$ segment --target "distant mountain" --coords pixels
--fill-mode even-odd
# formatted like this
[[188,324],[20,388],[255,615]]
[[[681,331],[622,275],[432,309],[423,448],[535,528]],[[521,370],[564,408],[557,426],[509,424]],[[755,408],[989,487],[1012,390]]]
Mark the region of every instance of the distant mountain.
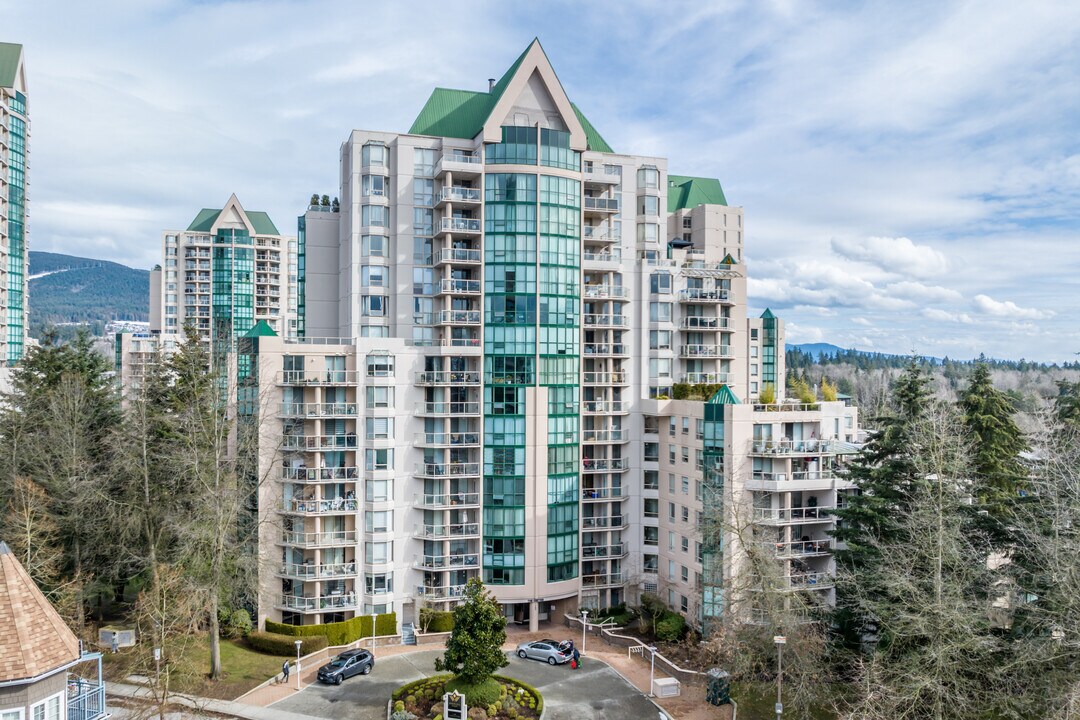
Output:
[[822,355],[834,356],[844,351],[844,348],[828,343],[807,343],[805,344],[795,344],[787,346],[790,349],[796,349],[813,357],[815,361],[820,359]]
[[149,309],[149,271],[132,268],[112,262],[53,253],[30,251],[29,255],[30,335],[38,338],[45,326],[70,323],[87,323],[97,327],[111,320],[147,320]]

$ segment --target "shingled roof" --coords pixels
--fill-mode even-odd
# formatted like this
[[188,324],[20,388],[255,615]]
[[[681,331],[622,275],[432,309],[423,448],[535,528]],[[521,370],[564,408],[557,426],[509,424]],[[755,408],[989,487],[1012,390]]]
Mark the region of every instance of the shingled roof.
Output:
[[36,678],[64,668],[80,658],[79,642],[4,542],[0,542],[0,684]]

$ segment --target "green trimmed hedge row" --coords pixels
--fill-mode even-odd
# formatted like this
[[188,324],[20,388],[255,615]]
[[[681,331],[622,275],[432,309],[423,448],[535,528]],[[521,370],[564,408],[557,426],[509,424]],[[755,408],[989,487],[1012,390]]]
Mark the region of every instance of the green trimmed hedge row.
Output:
[[[372,637],[372,623],[370,615],[363,615],[341,622],[298,626],[266,621],[267,632],[296,637],[325,636],[330,646],[346,645],[362,638]],[[377,635],[393,635],[397,633],[396,613],[387,613],[376,616],[375,629]]]
[[454,625],[454,617],[452,611],[438,611],[426,608],[421,608],[420,613],[420,625],[422,629],[427,623],[427,632],[431,633],[452,632]]
[[[296,652],[294,636],[270,632],[252,631],[247,636],[247,643],[256,651],[268,654],[283,656],[294,656]],[[325,635],[311,635],[303,637],[301,647],[301,654],[306,655],[326,648],[329,644]]]

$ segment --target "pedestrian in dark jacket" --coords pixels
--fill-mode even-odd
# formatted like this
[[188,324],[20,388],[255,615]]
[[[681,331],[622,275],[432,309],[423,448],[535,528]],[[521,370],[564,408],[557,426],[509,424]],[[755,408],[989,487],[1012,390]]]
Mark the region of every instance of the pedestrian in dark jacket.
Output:
[[573,647],[573,658],[576,668],[580,669],[581,665],[580,654],[579,650],[575,647]]
[[287,683],[289,678],[290,670],[290,666],[288,661],[283,662],[282,671],[283,676],[281,683]]

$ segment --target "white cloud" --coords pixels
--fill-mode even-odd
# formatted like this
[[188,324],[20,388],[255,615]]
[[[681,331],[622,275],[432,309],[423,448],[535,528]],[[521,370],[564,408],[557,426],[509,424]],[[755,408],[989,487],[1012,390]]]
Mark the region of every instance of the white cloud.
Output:
[[849,259],[869,263],[889,272],[916,277],[928,277],[942,274],[947,270],[948,262],[944,254],[926,245],[917,245],[906,237],[884,237],[872,236],[860,240],[854,239],[833,238],[831,245],[834,252]]
[[960,301],[963,297],[959,292],[946,287],[928,285],[915,281],[902,281],[887,285],[885,289],[890,295],[907,299],[922,303],[929,302],[945,302]]
[[1011,301],[998,301],[984,294],[974,296],[974,305],[980,312],[990,316],[1018,319],[1047,319],[1053,317],[1055,313],[1049,310],[1041,310],[1033,308],[1024,308]]
[[923,317],[936,321],[966,324],[972,324],[976,321],[966,313],[958,313],[950,312],[937,308],[924,308],[921,313]]

